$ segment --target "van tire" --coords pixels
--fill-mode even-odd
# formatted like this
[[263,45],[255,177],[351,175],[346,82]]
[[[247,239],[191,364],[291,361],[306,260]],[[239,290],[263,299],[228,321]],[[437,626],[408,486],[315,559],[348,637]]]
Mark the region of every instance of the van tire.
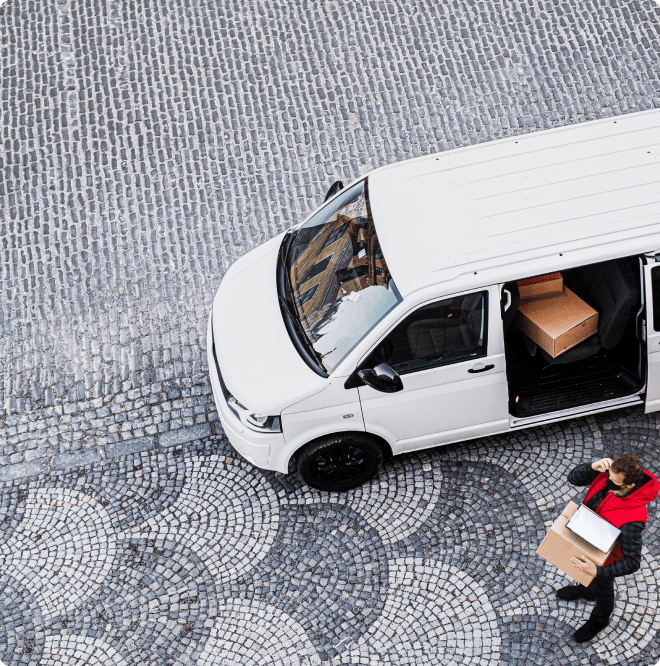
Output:
[[383,450],[376,440],[365,433],[342,433],[323,437],[308,444],[297,455],[297,471],[300,478],[305,484],[318,490],[331,491],[345,491],[362,485],[374,477],[383,461]]

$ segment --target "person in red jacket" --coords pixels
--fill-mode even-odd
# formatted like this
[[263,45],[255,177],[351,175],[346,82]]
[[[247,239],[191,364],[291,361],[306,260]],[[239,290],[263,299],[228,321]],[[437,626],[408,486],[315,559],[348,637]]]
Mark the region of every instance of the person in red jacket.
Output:
[[617,544],[603,566],[597,566],[593,561],[574,557],[571,562],[581,570],[595,577],[588,587],[581,585],[572,585],[556,590],[556,596],[560,599],[569,601],[584,599],[596,602],[588,621],[572,635],[579,644],[590,640],[609,624],[609,620],[614,608],[614,578],[636,572],[641,564],[642,532],[648,519],[646,506],[658,496],[659,484],[655,475],[645,470],[636,455],[627,454],[614,459],[604,458],[591,464],[585,463],[577,466],[568,474],[568,481],[574,485],[590,485],[583,503],[621,531]]

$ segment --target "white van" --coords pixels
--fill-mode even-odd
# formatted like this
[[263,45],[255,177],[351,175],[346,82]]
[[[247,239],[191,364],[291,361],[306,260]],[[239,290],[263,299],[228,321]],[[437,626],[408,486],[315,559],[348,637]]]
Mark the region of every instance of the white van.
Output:
[[[229,268],[217,292],[208,321],[208,359],[215,402],[226,436],[238,452],[255,466],[284,473],[296,469],[305,483],[323,490],[346,490],[370,479],[385,456],[519,429],[634,404],[644,404],[647,412],[660,409],[660,262],[660,174],[660,109],[519,136],[431,155],[379,168],[345,188],[335,182],[325,202],[305,222],[243,256]],[[560,271],[567,286],[599,313],[598,332],[554,359],[536,346],[513,323],[519,303],[517,280]]]

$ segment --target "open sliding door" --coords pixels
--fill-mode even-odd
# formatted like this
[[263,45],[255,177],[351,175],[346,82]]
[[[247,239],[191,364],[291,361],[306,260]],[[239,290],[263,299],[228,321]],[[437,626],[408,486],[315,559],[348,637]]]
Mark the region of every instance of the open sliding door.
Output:
[[654,257],[644,256],[644,290],[646,314],[647,377],[646,388],[645,413],[647,413],[660,410],[660,254]]

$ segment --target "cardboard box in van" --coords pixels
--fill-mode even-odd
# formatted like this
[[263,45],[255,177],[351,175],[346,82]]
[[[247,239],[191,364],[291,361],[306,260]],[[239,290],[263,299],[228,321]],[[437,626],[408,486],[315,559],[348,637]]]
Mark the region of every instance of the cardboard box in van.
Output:
[[546,294],[532,299],[521,300],[516,317],[516,325],[545,351],[554,358],[583,341],[597,332],[598,312],[582,300],[569,289],[565,287],[562,292]]
[[568,529],[566,525],[579,506],[571,500],[549,529],[547,534],[536,553],[578,582],[586,586],[590,584],[594,577],[587,574],[576,567],[571,562],[571,558],[575,556],[584,559],[589,559],[593,561],[599,566],[603,566],[615,546],[613,545],[608,552],[604,553]]
[[555,273],[538,276],[517,281],[517,284],[519,289],[520,299],[525,299],[532,298],[546,294],[559,293],[563,291],[563,279],[561,273]]

